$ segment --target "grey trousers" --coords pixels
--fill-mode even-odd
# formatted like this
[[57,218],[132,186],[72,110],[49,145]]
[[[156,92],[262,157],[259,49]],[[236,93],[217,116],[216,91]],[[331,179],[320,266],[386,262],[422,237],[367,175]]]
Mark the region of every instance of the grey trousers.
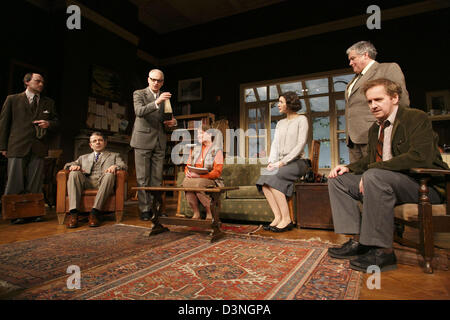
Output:
[[[157,142],[158,147],[152,150],[140,149],[135,149],[135,162],[137,186],[139,187],[156,186],[161,186],[163,177],[163,168],[165,152],[165,149],[160,148]],[[154,195],[150,192],[142,190],[138,190],[138,202],[139,210],[142,212],[150,211],[154,200]]]
[[94,202],[93,208],[94,208],[100,211],[108,197],[114,192],[115,180],[115,173],[105,173],[101,175],[99,179],[91,179],[83,174],[81,171],[70,171],[68,179],[67,186],[69,201],[69,210],[78,209],[80,208],[80,203],[82,191],[86,189],[98,189]]
[[[329,193],[334,226],[335,232],[342,234],[360,234],[360,243],[370,246],[376,246],[386,248],[392,248],[394,225],[394,206],[403,203],[418,203],[419,184],[412,178],[402,173],[379,169],[370,169],[361,175],[357,175],[349,173],[328,180]],[[439,203],[440,199],[439,194],[431,187],[429,194],[431,203]],[[364,196],[359,192],[359,183],[363,178]],[[363,205],[363,210],[361,214],[358,205],[358,201],[362,201]]]
[[7,173],[8,178],[5,190],[5,194],[34,193],[41,193],[43,184],[44,158],[31,154],[23,158],[8,158]]
[[364,157],[368,154],[368,144],[353,144],[353,146],[352,148],[348,148],[349,152],[349,159],[350,163],[353,163],[359,160]]

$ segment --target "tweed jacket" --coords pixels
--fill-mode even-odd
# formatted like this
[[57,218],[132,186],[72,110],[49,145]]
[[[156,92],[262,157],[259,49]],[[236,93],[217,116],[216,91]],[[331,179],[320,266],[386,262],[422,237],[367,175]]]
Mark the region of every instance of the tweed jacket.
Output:
[[345,112],[346,122],[346,130],[347,144],[349,144],[349,138],[353,143],[360,144],[368,144],[368,138],[367,133],[371,125],[375,122],[375,118],[371,113],[367,103],[365,95],[362,89],[363,85],[368,81],[380,78],[386,78],[401,85],[402,91],[401,98],[399,104],[401,106],[408,107],[410,102],[408,92],[406,88],[404,76],[401,69],[397,63],[379,63],[375,61],[371,67],[367,71],[355,84],[353,87],[350,95],[348,95],[348,88],[355,79],[356,77],[347,85],[345,92],[346,108]]
[[378,138],[379,125],[375,122],[369,130],[369,136],[368,155],[347,167],[356,174],[361,174],[365,171],[371,168],[376,168],[400,172],[409,174],[409,169],[416,167],[435,169],[448,169],[448,165],[444,162],[437,146],[437,135],[433,133],[431,122],[427,114],[420,110],[412,108],[399,107],[397,113],[393,126],[391,144],[392,159],[386,161],[376,162],[376,149]]
[[[32,114],[31,107],[25,92],[7,96],[0,115],[0,151],[7,150],[7,158],[18,158],[26,156],[30,151],[34,154],[40,157],[45,157],[48,153],[48,149],[49,139],[48,135],[49,131],[54,131],[59,125],[59,121],[56,112],[53,100],[47,97],[41,95],[38,108],[34,114]],[[32,122],[36,120],[48,120],[50,125],[48,129],[39,130],[43,136],[38,138],[35,126]]]
[[[118,166],[117,170],[127,170],[127,166],[121,158],[119,153],[110,152],[106,151],[102,151],[102,153],[99,159],[101,166],[102,170],[107,170],[110,166],[114,165]],[[80,166],[84,174],[89,175],[91,174],[92,169],[94,162],[94,158],[95,154],[93,152],[88,154],[82,155],[76,160],[72,162],[65,164],[64,168],[69,170],[69,167],[73,165]]]
[[167,141],[166,133],[163,122],[163,115],[164,105],[161,104],[159,110],[156,106],[155,101],[156,100],[148,87],[141,90],[136,90],[133,95],[134,104],[134,108],[136,116],[132,133],[130,144],[133,148],[152,150],[156,147],[156,142],[159,140],[161,148],[165,149]]

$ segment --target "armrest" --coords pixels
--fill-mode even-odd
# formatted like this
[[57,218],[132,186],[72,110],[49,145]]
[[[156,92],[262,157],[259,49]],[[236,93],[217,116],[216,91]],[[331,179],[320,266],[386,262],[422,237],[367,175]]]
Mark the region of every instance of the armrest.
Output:
[[[440,169],[417,168],[410,168],[410,172],[417,174],[430,176],[431,175],[439,175],[445,177],[445,190],[439,190],[443,188],[435,187],[443,198],[442,200],[448,204],[450,201],[450,170]],[[430,178],[425,176],[420,179],[421,188],[419,192],[425,192],[427,189],[427,180]],[[446,205],[446,214],[450,216],[450,205]]]
[[116,188],[115,192],[116,210],[123,210],[124,205],[125,189],[125,184],[127,177],[127,172],[124,170],[117,170],[116,173]]
[[69,173],[69,170],[60,170],[57,174],[57,179],[56,177],[57,185],[56,206],[56,212],[61,213],[65,212],[65,210],[66,200],[65,202],[67,187],[67,181]]
[[419,168],[412,168],[409,170],[413,173],[418,174],[429,174],[446,175],[450,175],[450,170],[441,169],[437,169]]

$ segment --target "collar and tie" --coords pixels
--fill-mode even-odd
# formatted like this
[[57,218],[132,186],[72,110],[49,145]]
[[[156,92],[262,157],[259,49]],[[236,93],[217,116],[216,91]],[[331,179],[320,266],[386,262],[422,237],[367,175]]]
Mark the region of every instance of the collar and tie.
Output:
[[33,115],[35,114],[37,109],[38,109],[38,100],[39,98],[37,94],[36,93],[33,97],[31,105],[31,110]]
[[376,150],[376,162],[380,162],[383,161],[383,154],[384,134],[384,129],[390,126],[390,124],[391,124],[389,120],[385,120],[384,122],[380,124],[380,133],[378,139]]
[[97,153],[96,151],[94,159],[95,164],[98,160],[100,158],[98,157],[102,154],[101,153]]

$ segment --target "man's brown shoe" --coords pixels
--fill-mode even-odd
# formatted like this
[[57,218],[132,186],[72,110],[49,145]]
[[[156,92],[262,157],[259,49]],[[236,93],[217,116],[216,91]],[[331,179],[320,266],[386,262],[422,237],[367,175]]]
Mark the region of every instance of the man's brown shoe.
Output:
[[89,227],[99,227],[99,221],[96,214],[90,213],[89,218]]
[[70,220],[68,226],[68,228],[77,228],[78,226],[78,214],[70,214]]

